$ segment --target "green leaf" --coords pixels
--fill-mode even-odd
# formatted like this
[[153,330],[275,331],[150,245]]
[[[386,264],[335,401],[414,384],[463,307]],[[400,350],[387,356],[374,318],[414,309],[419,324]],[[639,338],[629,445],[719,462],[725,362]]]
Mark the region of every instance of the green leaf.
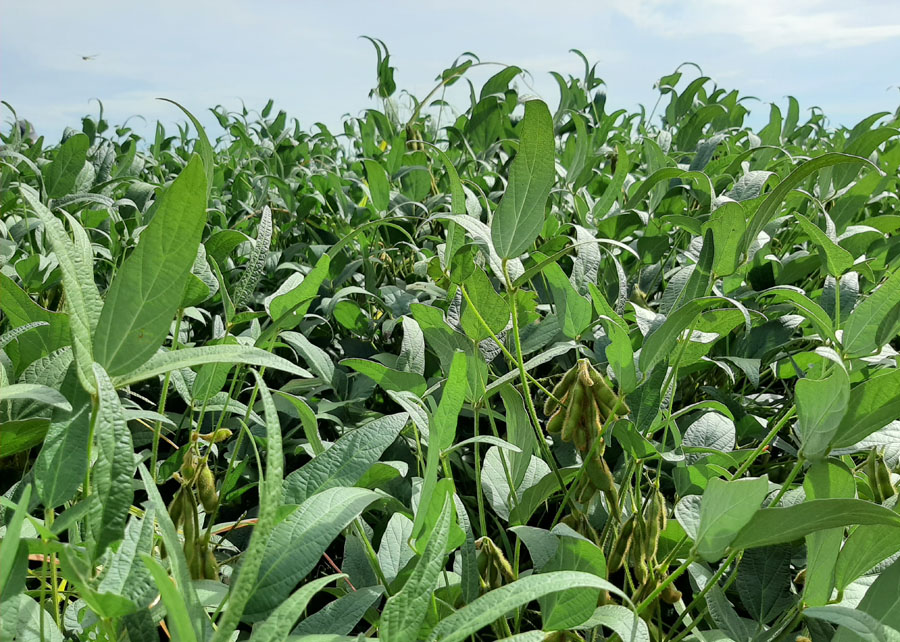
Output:
[[900,416],[900,369],[890,369],[877,374],[859,384],[851,389],[846,413],[840,423],[833,445],[836,449],[850,446],[864,439]]
[[198,639],[193,628],[184,600],[160,563],[146,553],[142,553],[141,558],[153,577],[167,611],[167,621],[175,640],[187,642],[197,642]]
[[838,633],[832,638],[832,642],[853,642],[861,640],[868,642],[900,642],[900,632],[881,623],[875,618],[862,611],[845,606],[834,605],[807,608],[803,613],[805,617],[826,621],[839,626]]
[[639,359],[639,366],[642,372],[647,373],[659,362],[668,358],[674,349],[682,333],[692,324],[699,314],[713,305],[723,300],[718,297],[704,297],[687,302],[669,315],[661,325],[644,338]]
[[201,123],[193,114],[180,104],[167,98],[159,98],[162,100],[171,103],[180,109],[191,121],[197,131],[198,137],[194,151],[201,158],[205,170],[207,194],[208,195],[213,186],[213,179],[215,171],[215,152]]
[[627,596],[619,589],[605,580],[591,574],[577,571],[557,571],[528,576],[489,592],[444,618],[434,629],[428,638],[428,642],[460,642],[511,611],[543,596],[568,589],[596,589],[609,591],[627,600]]
[[377,557],[383,573],[388,582],[392,583],[416,554],[409,544],[409,540],[412,533],[413,521],[401,513],[394,513],[388,521],[380,542]]
[[335,487],[327,489],[309,498],[274,528],[268,540],[251,596],[247,602],[242,621],[253,622],[261,620],[286,599],[292,590],[313,568],[336,536],[370,504],[379,498],[376,493],[364,489]]
[[532,453],[538,449],[533,429],[521,394],[511,385],[507,384],[502,386],[499,391],[504,405],[507,436],[512,445],[518,446],[520,452],[503,453],[500,455],[508,460],[513,487],[518,488],[525,476],[531,460]]
[[473,305],[469,305],[468,300],[464,300],[461,307],[460,322],[461,327],[472,340],[479,341],[487,339],[490,335],[482,323],[482,319],[495,336],[506,328],[510,318],[510,308],[505,298],[496,292],[493,285],[485,272],[475,265],[473,272],[464,282],[465,291]]
[[42,174],[45,188],[48,196],[55,199],[70,194],[75,187],[78,176],[84,167],[90,145],[90,140],[87,135],[80,133],[67,139],[60,147],[53,161],[43,169]]
[[58,410],[52,414],[49,429],[34,466],[36,489],[46,508],[55,508],[74,498],[84,479],[89,464],[88,457],[92,408],[91,397],[79,384],[74,370],[70,370],[60,389],[72,401],[73,407],[72,411]]
[[423,376],[413,372],[407,372],[393,369],[371,360],[351,358],[342,360],[340,364],[351,368],[370,378],[383,388],[390,391],[402,391],[407,390],[419,396],[423,395],[427,389],[427,385]]
[[112,380],[117,389],[175,370],[211,363],[243,364],[275,369],[304,378],[314,378],[311,373],[282,358],[258,348],[239,345],[210,345],[199,347],[187,348],[171,351],[162,351],[157,353],[137,369]]
[[425,347],[424,334],[416,321],[408,316],[402,316],[403,337],[399,357],[397,361],[398,369],[423,375],[425,370]]
[[206,256],[205,247],[201,242],[198,246],[198,251],[191,269],[180,304],[181,308],[195,306],[205,301],[217,292],[219,287],[218,281],[209,266]]
[[69,317],[73,351],[81,383],[90,392],[96,392],[96,384],[93,378],[93,357],[92,337],[99,318],[102,306],[98,290],[94,281],[94,268],[90,242],[84,230],[74,219],[70,219],[75,242],[70,240],[62,224],[40,201],[36,192],[24,184],[20,188],[22,196],[42,222],[59,264]]
[[597,608],[588,620],[575,628],[579,630],[586,630],[601,626],[611,629],[623,640],[627,642],[651,642],[650,634],[646,622],[639,618],[635,618],[633,612],[621,605],[608,604]]
[[380,417],[364,424],[358,428],[346,432],[328,449],[297,470],[288,475],[284,481],[284,503],[300,504],[313,495],[326,489],[339,486],[352,486],[358,482],[366,472],[395,440],[407,423],[409,416],[406,412]]
[[235,308],[243,306],[255,291],[258,284],[264,273],[266,261],[271,246],[273,229],[272,228],[272,217],[271,210],[268,206],[264,206],[257,229],[257,235],[250,255],[246,263],[240,279],[234,290],[232,300]]
[[808,377],[798,380],[795,386],[795,397],[798,417],[797,430],[801,443],[801,455],[812,461],[817,461],[825,454],[838,431],[842,419],[847,409],[850,396],[850,386],[849,377],[842,364],[836,364],[830,361],[826,361],[831,371],[828,375],[820,379]]
[[851,313],[843,328],[842,345],[849,356],[865,356],[878,351],[896,336],[900,328],[900,269],[895,269],[883,283],[866,297],[862,301]]
[[720,559],[731,544],[758,511],[768,491],[768,478],[764,477],[741,479],[727,482],[718,478],[710,479],[702,498],[700,518],[696,541],[696,550],[703,559],[710,562]]
[[[803,593],[805,603],[810,606],[823,606],[831,599],[834,584],[836,563],[840,552],[844,533],[843,527],[814,532],[806,536],[807,554],[807,567]],[[852,473],[842,464],[836,460],[830,459],[814,463],[805,476],[803,485],[806,496],[809,500],[832,498],[853,498],[856,492],[856,484]]]
[[281,642],[286,639],[295,623],[300,617],[312,597],[329,583],[347,576],[342,574],[334,574],[314,580],[302,586],[276,608],[267,619],[254,629],[250,638],[251,642]]
[[900,528],[900,515],[887,508],[866,501],[855,499],[816,499],[782,508],[766,508],[758,511],[741,531],[731,544],[733,549],[743,549],[791,542],[805,536],[810,533],[824,529],[842,527],[854,524],[888,525]]
[[18,383],[4,386],[0,389],[0,401],[27,400],[32,400],[48,406],[66,411],[70,411],[72,408],[68,401],[59,391],[42,385],[26,383]]
[[369,191],[373,205],[378,212],[385,212],[389,206],[390,194],[390,183],[385,169],[377,162],[370,160],[364,161]]
[[[551,594],[539,598],[540,609],[542,620],[542,629],[549,631],[565,630],[579,625],[591,618],[595,611],[600,594],[599,590],[577,588]],[[607,576],[606,560],[601,549],[591,542],[578,536],[561,536],[553,557],[541,569],[541,573],[557,571],[583,571],[602,578]]]
[[[900,641],[900,636],[895,632],[900,631],[900,562],[895,561],[881,573],[869,588],[857,607],[857,611],[866,614],[874,619],[883,627],[894,630],[886,639],[895,642]],[[857,638],[849,632],[844,624],[838,631],[832,642],[849,642]]]
[[849,252],[840,246],[818,227],[801,214],[794,212],[793,216],[809,239],[818,246],[823,255],[824,263],[828,274],[839,277],[854,265],[854,257]]
[[826,153],[804,162],[778,184],[766,197],[749,219],[746,230],[742,238],[741,251],[745,253],[766,225],[774,219],[787,195],[796,188],[808,177],[821,169],[843,163],[864,164],[872,165],[867,159],[838,153]]
[[[70,331],[68,314],[46,310],[37,304],[5,274],[0,273],[0,308],[9,320],[10,328],[17,329],[28,326],[34,323],[47,323],[16,337],[19,368],[23,368],[37,359],[46,356],[70,343]],[[6,350],[15,359],[11,346]]]
[[350,592],[329,603],[316,612],[303,619],[292,632],[293,635],[316,634],[348,635],[365,614],[383,594],[383,587],[373,587],[357,588],[357,591]]
[[550,290],[563,334],[572,339],[576,339],[590,325],[592,312],[592,305],[590,301],[577,292],[558,264],[553,263],[544,267],[544,273],[547,278]]
[[900,551],[900,539],[897,535],[897,527],[893,525],[859,525],[853,529],[841,548],[834,570],[834,585],[837,590],[842,591],[851,583],[878,564]]
[[415,515],[412,539],[416,541],[414,547],[420,553],[423,549],[429,530],[435,525],[427,523],[428,508],[432,502],[432,496],[435,492],[441,453],[454,443],[459,415],[465,399],[466,387],[467,361],[464,353],[456,352],[453,357],[449,375],[444,387],[442,396],[437,409],[430,417],[428,450],[426,456],[426,466],[420,496],[419,507]]
[[35,600],[21,593],[3,602],[3,607],[0,611],[0,639],[18,642],[64,642],[65,638],[56,625],[52,615]]
[[521,124],[522,132],[518,152],[511,165],[509,182],[491,222],[491,235],[493,246],[501,258],[510,259],[517,257],[529,249],[541,231],[544,221],[546,203],[556,176],[554,142],[552,118],[546,104],[538,100],[525,102],[525,114]]
[[808,298],[802,290],[789,286],[777,286],[759,292],[757,297],[764,297],[773,296],[776,302],[787,301],[794,305],[800,313],[814,325],[817,332],[837,343],[831,318],[825,310],[817,303]]
[[701,250],[696,264],[692,267],[690,275],[679,293],[676,301],[671,309],[676,309],[689,302],[707,295],[712,285],[714,258],[715,253],[714,246],[714,233],[710,230],[706,230]]
[[92,513],[91,523],[94,543],[93,558],[98,559],[108,546],[122,538],[128,513],[134,496],[132,485],[136,464],[132,439],[119,398],[107,374],[100,364],[94,364],[94,374],[98,388],[94,435],[97,445],[97,460],[92,469],[91,475],[92,491],[101,497],[100,508]]
[[727,276],[732,274],[739,268],[741,239],[746,227],[747,218],[743,206],[738,202],[730,202],[724,204],[712,212],[708,221],[703,226],[704,232],[711,230],[712,232],[715,250],[715,257],[713,263],[713,272],[718,276]]
[[46,418],[32,418],[34,419],[13,420],[0,423],[0,451],[5,456],[10,456],[30,449],[40,444],[48,430],[50,423]]
[[327,254],[323,254],[312,269],[300,282],[283,293],[280,288],[266,304],[266,309],[274,323],[262,333],[255,345],[262,346],[280,330],[293,328],[302,321],[310,305],[315,298],[322,283],[329,273],[331,256]]
[[620,144],[616,144],[616,165],[614,174],[611,180],[600,197],[594,204],[591,211],[595,221],[599,221],[607,215],[618,198],[623,195],[623,187],[626,179],[631,168],[631,162],[626,148]]
[[447,551],[447,545],[453,513],[453,504],[452,495],[447,495],[428,541],[421,556],[403,587],[399,592],[388,598],[380,619],[379,636],[384,639],[399,642],[413,642],[419,639],[418,634],[426,615],[437,580],[444,567]]
[[155,509],[152,504],[145,511],[143,519],[132,515],[126,527],[124,540],[115,552],[105,561],[102,579],[97,587],[97,593],[123,597],[134,604],[135,608],[148,606],[155,598],[157,593],[152,577],[138,558],[142,551],[152,550],[155,531]]
[[337,302],[334,307],[332,313],[335,320],[343,327],[357,334],[362,335],[367,334],[369,327],[369,321],[359,305],[355,302],[348,299],[344,299]]
[[468,361],[467,370],[467,395],[469,399],[479,399],[485,391],[484,383],[487,379],[487,366],[483,358],[475,353],[476,349],[468,338],[463,334],[452,329],[445,321],[441,310],[436,307],[413,303],[410,307],[413,317],[420,327],[429,346],[439,359],[444,372],[448,373],[457,350],[465,353]]
[[742,557],[735,586],[740,596],[740,601],[753,619],[763,624],[768,624],[789,610],[796,599],[792,592],[791,546],[781,546],[747,550]]
[[685,173],[685,170],[673,167],[665,167],[655,171],[642,181],[638,185],[628,197],[623,209],[628,210],[635,209],[640,202],[649,194],[651,189],[659,183],[680,177]]
[[32,490],[31,485],[26,485],[23,491],[18,505],[6,527],[3,540],[3,545],[0,549],[0,595],[5,601],[13,596],[10,591],[11,583],[14,579],[12,577],[19,565],[14,562],[20,550],[25,544],[20,542],[21,530],[28,511]]
[[155,354],[168,334],[170,325],[181,302],[180,297],[171,295],[183,291],[195,259],[206,219],[205,179],[200,159],[195,156],[164,194],[151,222],[141,233],[138,245],[117,272],[110,285],[94,336],[94,357],[112,377],[123,376],[139,368]]

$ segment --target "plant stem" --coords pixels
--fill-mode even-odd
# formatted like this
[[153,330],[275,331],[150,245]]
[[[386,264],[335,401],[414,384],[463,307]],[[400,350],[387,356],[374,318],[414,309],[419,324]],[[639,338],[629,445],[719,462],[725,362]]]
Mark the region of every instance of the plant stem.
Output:
[[[154,426],[150,470],[151,476],[158,484],[157,473],[158,450],[162,426],[162,422],[158,420]],[[157,412],[162,415],[164,414],[170,380],[171,371],[167,371],[164,378],[159,404]],[[172,344],[172,350],[177,350],[179,340],[180,328],[183,316],[183,309],[179,308],[176,315]]]
[[682,574],[686,571],[689,566],[696,561],[696,557],[692,554],[686,558],[682,564],[666,577],[649,596],[636,607],[635,611],[638,616],[659,597],[660,594]]
[[361,518],[354,519],[354,526],[356,531],[364,545],[365,551],[371,566],[378,580],[384,587],[386,596],[390,597],[392,594],[387,580],[380,565],[377,555],[364,529]]
[[[476,490],[476,495],[479,517],[480,536],[487,536],[487,531],[483,491],[481,475],[481,464],[478,441],[473,444],[474,448],[474,459]],[[479,435],[479,424],[480,404],[476,404],[473,409],[473,415],[474,435],[477,439]]]
[[510,301],[513,337],[516,349],[516,360],[519,370],[526,404],[533,426],[537,440],[546,461],[551,468],[558,482],[561,492],[566,493],[566,485],[559,470],[558,466],[543,436],[539,420],[532,399],[524,363],[519,331],[517,307],[515,299],[516,289],[512,285],[508,270],[508,262],[505,258],[502,262],[503,272]]
[[787,479],[785,480],[777,494],[770,504],[771,507],[776,507],[793,482],[805,463],[805,459],[800,455],[798,458]]
[[705,585],[701,591],[695,595],[691,602],[676,620],[670,628],[668,638],[683,621],[686,616],[709,591],[714,587],[733,561],[742,551],[733,551],[725,560]]

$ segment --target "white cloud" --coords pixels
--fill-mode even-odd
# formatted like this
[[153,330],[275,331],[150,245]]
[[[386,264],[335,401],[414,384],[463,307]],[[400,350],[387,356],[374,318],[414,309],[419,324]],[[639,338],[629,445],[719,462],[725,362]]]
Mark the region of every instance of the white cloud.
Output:
[[795,0],[789,3],[782,0],[757,0],[753,3],[742,0],[622,0],[615,3],[616,9],[637,25],[666,38],[687,38],[699,36],[735,36],[757,51],[780,49],[809,52],[831,49],[865,46],[900,37],[900,4],[884,2],[868,2],[865,10],[838,0]]

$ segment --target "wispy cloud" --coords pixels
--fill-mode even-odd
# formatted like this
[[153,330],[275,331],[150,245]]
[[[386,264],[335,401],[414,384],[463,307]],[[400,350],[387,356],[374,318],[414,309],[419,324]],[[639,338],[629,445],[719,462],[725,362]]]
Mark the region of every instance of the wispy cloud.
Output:
[[868,2],[864,11],[859,6],[836,0],[795,0],[789,3],[782,0],[757,0],[753,2],[742,0],[622,0],[614,4],[617,10],[639,26],[668,39],[704,36],[736,36],[756,51],[780,49],[809,52],[831,49],[865,46],[900,37],[900,4],[893,2]]

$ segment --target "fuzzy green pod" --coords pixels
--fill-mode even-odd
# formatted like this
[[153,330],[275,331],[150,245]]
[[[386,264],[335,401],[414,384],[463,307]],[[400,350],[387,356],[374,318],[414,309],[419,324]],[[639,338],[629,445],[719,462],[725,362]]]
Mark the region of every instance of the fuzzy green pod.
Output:
[[660,595],[660,599],[665,603],[673,605],[680,601],[682,597],[682,593],[675,588],[674,584],[668,584]]
[[203,575],[204,579],[213,580],[217,580],[219,567],[213,551],[210,549],[205,547],[203,557]]
[[879,492],[883,499],[887,499],[893,496],[896,492],[891,480],[891,474],[882,457],[879,456],[875,464],[875,484],[878,488]]
[[604,424],[606,420],[614,414],[611,408],[605,400],[605,397],[602,393],[602,387],[595,383],[590,388],[592,396],[599,409],[601,415],[601,419]]
[[572,441],[580,423],[584,408],[584,388],[580,385],[573,385],[569,397],[564,422],[561,431],[561,436],[564,441]]
[[644,515],[645,532],[644,551],[647,559],[651,561],[655,560],[658,548],[660,532],[660,525],[658,516],[659,510],[658,491],[654,493],[646,509]]
[[549,434],[557,433],[561,431],[565,417],[565,416],[561,409],[557,409],[550,418],[547,423],[546,429]]
[[183,526],[184,536],[186,541],[193,541],[196,537],[197,533],[199,529],[196,512],[196,503],[192,492],[188,488],[182,493],[183,511]]
[[180,526],[182,520],[184,515],[184,507],[182,495],[184,491],[181,487],[176,493],[169,505],[168,510],[169,515],[176,529]]
[[548,397],[544,405],[544,414],[548,416],[552,414],[559,406],[558,400],[565,403],[565,397],[574,382],[577,375],[577,367],[574,367],[566,372],[562,379],[555,385],[551,392],[552,396]]
[[198,495],[203,506],[207,513],[211,513],[215,511],[218,506],[218,495],[216,491],[214,475],[207,465],[204,464],[199,471],[197,482]]
[[226,440],[232,436],[232,431],[226,428],[221,428],[212,433],[198,434],[199,439],[209,443],[217,443]]
[[614,572],[621,568],[624,562],[632,543],[632,538],[635,522],[635,516],[633,513],[623,524],[612,550],[607,560],[608,572]]
[[869,450],[869,452],[865,462],[865,469],[868,479],[870,488],[872,492],[874,502],[880,504],[886,499],[882,496],[880,487],[877,481],[877,470],[875,449]]
[[613,475],[606,461],[600,455],[596,455],[585,463],[586,470],[591,482],[596,489],[603,492],[608,492],[615,489],[615,484]]
[[187,484],[191,483],[196,473],[196,464],[193,446],[185,452],[180,470],[180,472],[184,480],[183,483]]

